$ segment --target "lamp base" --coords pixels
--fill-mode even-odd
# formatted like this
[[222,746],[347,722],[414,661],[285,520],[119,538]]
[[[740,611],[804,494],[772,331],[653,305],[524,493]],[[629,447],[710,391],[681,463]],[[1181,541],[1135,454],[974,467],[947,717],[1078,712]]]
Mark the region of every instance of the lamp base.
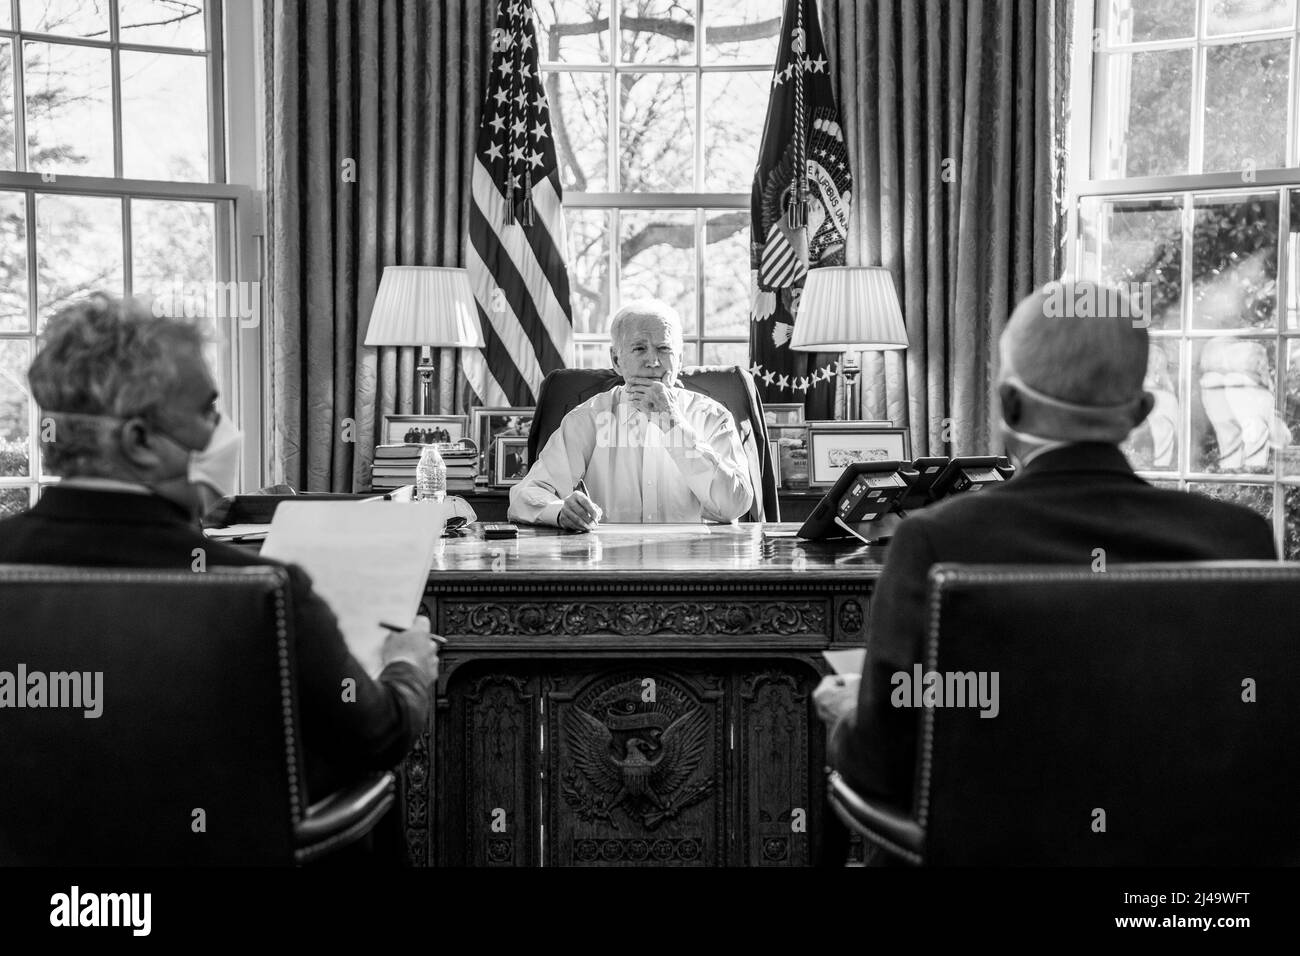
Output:
[[420,363],[417,369],[420,383],[417,405],[417,414],[422,415],[430,414],[429,409],[432,404],[432,387],[434,368],[430,346],[422,346],[421,351]]

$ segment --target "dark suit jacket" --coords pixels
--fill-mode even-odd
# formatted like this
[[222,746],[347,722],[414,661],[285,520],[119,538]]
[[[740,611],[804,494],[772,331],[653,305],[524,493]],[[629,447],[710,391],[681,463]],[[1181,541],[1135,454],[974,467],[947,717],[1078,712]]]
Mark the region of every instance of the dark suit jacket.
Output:
[[[427,722],[428,685],[415,665],[398,661],[386,667],[375,682],[347,649],[333,613],[312,588],[310,578],[300,567],[290,565],[302,741],[310,800],[318,800],[369,770],[388,769],[400,761]],[[181,509],[159,496],[55,487],[46,489],[39,503],[28,512],[0,522],[0,562],[83,566],[191,569],[194,548],[203,548],[207,567],[269,565],[279,563],[204,537]],[[342,681],[347,677],[356,680],[356,702],[344,702]]]
[[890,706],[891,676],[924,661],[926,580],[931,565],[942,562],[1093,565],[1094,549],[1103,548],[1106,564],[1277,558],[1271,526],[1259,514],[1240,506],[1181,491],[1156,489],[1135,475],[1117,446],[1091,443],[1073,445],[1040,455],[1010,482],[940,503],[904,518],[895,533],[871,603],[867,653],[856,715],[837,724],[831,742],[831,761],[856,789],[866,795],[904,810],[910,808],[916,763],[918,710]]

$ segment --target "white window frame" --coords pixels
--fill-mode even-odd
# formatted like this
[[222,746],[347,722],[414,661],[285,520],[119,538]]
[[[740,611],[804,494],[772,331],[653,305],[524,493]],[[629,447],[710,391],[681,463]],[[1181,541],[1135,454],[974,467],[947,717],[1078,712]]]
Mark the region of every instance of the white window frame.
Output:
[[[22,332],[0,332],[0,339],[27,341],[37,348],[35,195],[60,194],[117,198],[121,201],[124,282],[126,295],[132,292],[131,199],[152,199],[213,202],[215,210],[217,280],[260,283],[260,316],[267,316],[264,284],[264,234],[261,108],[262,0],[205,0],[208,48],[210,183],[193,183],[59,174],[49,182],[39,173],[27,170],[21,43],[33,39],[99,48],[176,54],[177,48],[102,40],[20,32],[19,0],[0,0],[11,8],[11,30],[1,31],[13,44],[16,171],[0,170],[0,190],[26,196],[29,328]],[[268,428],[263,400],[266,363],[264,322],[247,328],[230,319],[230,327],[220,384],[223,406],[245,432],[240,481],[246,489],[265,483],[266,465],[262,444]],[[29,504],[34,504],[42,488],[59,480],[44,471],[39,444],[39,410],[29,394],[28,408],[30,472],[28,476],[0,477],[0,489],[24,487],[29,489]],[[113,114],[115,147],[114,171],[122,170],[120,88],[114,56]],[[109,4],[110,22],[116,32],[117,4]]]
[[[1104,20],[1099,23],[1097,11],[1110,0],[1083,0],[1075,5],[1070,103],[1071,119],[1067,225],[1066,273],[1077,276],[1083,268],[1080,203],[1091,197],[1128,200],[1171,198],[1183,201],[1183,302],[1191,303],[1192,222],[1184,196],[1205,197],[1277,193],[1279,197],[1279,234],[1276,327],[1272,330],[1152,330],[1152,340],[1177,341],[1179,348],[1180,406],[1185,395],[1190,401],[1190,351],[1193,343],[1224,335],[1276,343],[1275,415],[1284,416],[1288,343],[1300,340],[1300,329],[1287,329],[1289,289],[1300,247],[1291,237],[1289,186],[1300,190],[1300,140],[1295,129],[1300,110],[1300,10],[1291,28],[1212,38],[1202,37],[1209,0],[1196,0],[1196,36],[1194,40],[1155,41],[1123,46],[1126,51],[1187,48],[1194,43],[1189,162],[1190,173],[1162,177],[1093,178],[1093,173],[1108,144],[1093,142],[1093,128],[1111,126],[1106,104],[1096,97],[1095,54],[1106,39]],[[1287,168],[1253,170],[1253,179],[1244,180],[1242,172],[1202,172],[1205,61],[1207,48],[1218,44],[1291,37],[1286,155]],[[1178,469],[1170,471],[1138,471],[1148,481],[1175,483],[1185,490],[1189,484],[1250,485],[1272,489],[1272,523],[1278,555],[1284,554],[1287,491],[1300,492],[1300,475],[1283,475],[1283,455],[1274,450],[1272,473],[1206,473],[1190,470],[1192,436],[1188,409],[1180,407]]]
[[[656,210],[694,213],[695,293],[696,326],[694,334],[686,334],[684,365],[700,364],[706,345],[717,343],[743,343],[746,347],[748,365],[748,335],[711,335],[705,327],[705,298],[704,263],[707,218],[712,214],[734,210],[750,211],[750,192],[582,192],[566,189],[564,195],[565,209],[602,211],[610,214],[610,301],[621,302],[621,272],[618,249],[621,233],[621,214],[625,211]],[[693,64],[617,63],[621,31],[621,0],[610,0],[610,57],[607,63],[584,61],[545,61],[540,58],[545,51],[539,49],[539,68],[542,73],[605,73],[610,91],[606,158],[609,181],[618,184],[619,110],[617,74],[623,73],[650,74],[689,74],[695,76],[695,130],[693,183],[698,188],[703,182],[704,135],[703,126],[703,79],[706,74],[769,72],[769,76],[776,64],[759,61],[705,64],[704,17],[706,3],[719,0],[695,0],[695,59]],[[575,345],[609,345],[609,336],[592,333],[575,333]],[[759,144],[755,144],[755,162],[759,154]]]

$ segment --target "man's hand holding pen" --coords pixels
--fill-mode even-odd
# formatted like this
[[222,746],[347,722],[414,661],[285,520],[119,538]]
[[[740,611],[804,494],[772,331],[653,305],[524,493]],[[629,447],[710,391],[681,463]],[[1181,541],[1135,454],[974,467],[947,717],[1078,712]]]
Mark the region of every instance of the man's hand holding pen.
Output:
[[384,667],[397,661],[405,661],[414,665],[423,673],[430,684],[436,681],[438,673],[437,650],[441,643],[445,643],[445,638],[431,633],[431,623],[428,617],[419,614],[411,627],[404,629],[396,625],[380,621],[380,625],[390,632],[381,650],[381,661]]
[[557,517],[557,521],[560,527],[567,530],[581,532],[591,531],[596,527],[603,516],[603,510],[590,498],[584,480],[580,478],[574,490],[563,501],[562,507]]

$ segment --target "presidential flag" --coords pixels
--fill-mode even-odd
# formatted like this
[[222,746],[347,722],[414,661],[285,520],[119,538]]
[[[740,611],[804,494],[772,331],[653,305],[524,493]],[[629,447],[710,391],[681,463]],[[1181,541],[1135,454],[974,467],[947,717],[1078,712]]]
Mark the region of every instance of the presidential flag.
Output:
[[835,101],[815,0],[787,0],[764,133],[751,196],[751,274],[752,292],[750,338],[751,367],[765,402],[804,402],[808,419],[832,419],[838,354],[797,352],[789,348],[807,270],[825,265],[844,265],[852,187],[848,152]]
[[560,182],[547,102],[540,78],[531,0],[501,0],[491,39],[491,69],[481,115],[472,179],[467,267],[477,304],[486,347],[465,352],[465,374],[480,403],[490,406],[533,406],[544,374],[571,364],[573,341],[569,282],[563,255],[566,242]]

